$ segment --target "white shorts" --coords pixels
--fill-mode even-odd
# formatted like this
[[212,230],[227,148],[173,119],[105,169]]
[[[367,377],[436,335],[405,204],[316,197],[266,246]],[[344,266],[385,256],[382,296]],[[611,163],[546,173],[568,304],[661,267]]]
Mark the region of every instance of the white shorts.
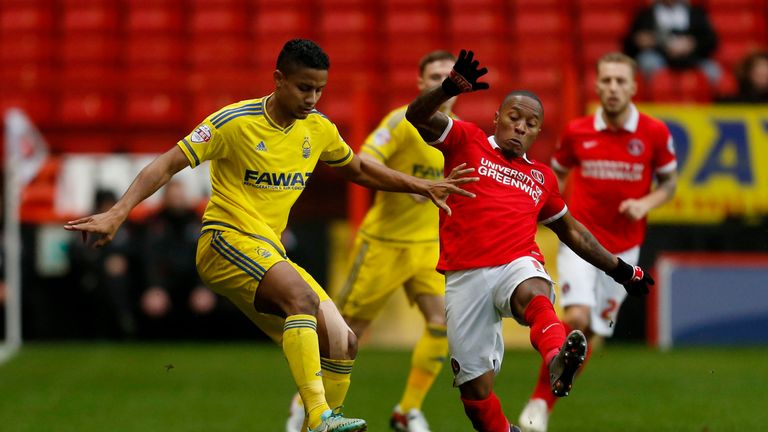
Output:
[[[625,288],[616,282],[602,271],[585,261],[569,248],[561,243],[559,249],[557,261],[558,275],[558,282],[561,288],[560,303],[562,307],[577,305],[589,306],[591,310],[590,327],[595,334],[608,337],[612,336],[619,309],[627,294]],[[641,247],[637,246],[616,255],[632,266],[637,264]]]
[[[506,265],[446,272],[446,317],[452,369],[454,374],[454,386],[458,386],[478,377],[491,370],[498,374],[502,362],[504,350],[501,319],[505,317],[513,317],[510,302],[513,292],[519,284],[528,279],[537,277],[547,280],[550,284],[550,300],[554,302],[554,292],[551,279],[541,263],[530,257],[521,257]],[[522,318],[515,317],[522,324]]]

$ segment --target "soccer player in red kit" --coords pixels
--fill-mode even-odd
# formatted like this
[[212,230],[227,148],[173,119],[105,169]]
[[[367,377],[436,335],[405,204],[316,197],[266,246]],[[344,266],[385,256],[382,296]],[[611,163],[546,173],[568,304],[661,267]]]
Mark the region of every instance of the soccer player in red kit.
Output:
[[488,84],[477,80],[488,71],[473,59],[473,53],[462,50],[448,78],[444,80],[442,86],[421,94],[408,107],[406,117],[419,131],[423,138],[444,154],[446,166],[454,166],[459,160],[475,170],[480,180],[467,186],[467,190],[477,194],[474,200],[450,197],[453,212],[450,217],[440,216],[440,257],[437,269],[444,272],[446,280],[446,313],[451,365],[465,411],[476,430],[484,432],[507,432],[520,430],[509,423],[493,390],[494,377],[499,371],[503,357],[502,318],[513,317],[521,324],[529,326],[531,343],[539,352],[548,368],[551,392],[557,396],[566,396],[570,390],[573,378],[586,355],[587,341],[582,331],[574,330],[567,335],[553,308],[554,293],[552,281],[543,267],[543,258],[535,241],[537,223],[543,223],[555,232],[561,240],[589,262],[605,271],[631,291],[646,292],[653,281],[638,267],[628,265],[602,247],[588,231],[572,217],[559,192],[557,178],[550,168],[527,157],[526,153],[537,137],[542,125],[544,108],[536,95],[527,91],[514,91],[504,98],[495,116],[495,134],[489,137],[475,124],[452,119],[437,110],[443,102],[459,94],[488,88]]
[[[646,229],[647,212],[670,200],[675,192],[677,164],[670,132],[664,123],[639,112],[631,100],[636,91],[635,75],[636,65],[633,59],[621,53],[609,53],[598,60],[596,89],[602,104],[595,114],[571,121],[564,132],[551,164],[562,185],[570,172],[571,190],[568,205],[573,216],[587,227],[602,245],[628,263],[636,266]],[[564,322],[566,329],[579,329],[591,340],[593,336],[611,337],[619,309],[627,293],[621,286],[561,243],[557,263],[561,292],[561,304],[564,308]],[[519,418],[525,432],[546,432],[549,415],[557,399],[549,390],[548,368],[542,364],[536,388]],[[654,175],[658,185],[652,189]]]

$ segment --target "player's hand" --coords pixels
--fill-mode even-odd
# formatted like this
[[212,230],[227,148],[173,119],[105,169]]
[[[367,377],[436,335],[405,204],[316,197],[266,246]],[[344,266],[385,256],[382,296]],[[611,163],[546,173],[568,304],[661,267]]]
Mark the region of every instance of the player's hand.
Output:
[[473,51],[467,51],[462,49],[448,77],[442,83],[443,91],[450,96],[455,96],[461,93],[487,89],[489,88],[489,84],[484,82],[478,82],[479,78],[489,72],[485,67],[478,69],[479,65],[479,61],[473,59],[474,55]]
[[476,195],[458,186],[479,181],[479,177],[468,177],[467,175],[475,171],[475,168],[465,168],[467,163],[462,163],[452,169],[449,175],[445,179],[438,181],[432,181],[428,183],[424,196],[430,198],[434,204],[443,210],[450,216],[451,214],[451,208],[445,203],[450,194],[456,194],[472,198]]
[[644,296],[649,293],[649,286],[656,284],[651,276],[644,272],[644,270],[638,266],[632,266],[623,261],[621,258],[618,258],[618,264],[616,268],[605,273],[623,286],[629,295],[637,297]]
[[88,242],[88,233],[97,235],[91,246],[95,248],[100,248],[110,243],[113,239],[117,231],[125,218],[116,214],[112,210],[89,216],[72,221],[68,221],[64,229],[70,231],[81,231],[84,244]]
[[626,199],[620,203],[619,208],[619,212],[629,219],[633,221],[637,221],[643,219],[647,214],[650,209],[645,203],[644,201],[636,199]]

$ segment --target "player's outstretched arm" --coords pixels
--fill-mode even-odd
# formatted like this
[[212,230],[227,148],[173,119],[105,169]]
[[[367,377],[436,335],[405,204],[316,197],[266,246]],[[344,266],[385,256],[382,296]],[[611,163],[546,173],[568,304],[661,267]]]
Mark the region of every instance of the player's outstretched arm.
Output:
[[440,86],[419,95],[408,107],[406,114],[406,119],[415,126],[425,141],[432,142],[438,139],[448,125],[449,119],[444,113],[438,111],[439,107],[450,98],[466,92],[488,89],[490,84],[477,80],[488,72],[487,67],[479,68],[479,61],[475,60],[473,51],[461,50],[452,70]]
[[650,285],[654,285],[654,280],[638,266],[631,266],[619,258],[607,251],[585,227],[567,212],[563,217],[546,225],[557,235],[560,240],[586,261],[605,272],[608,276],[612,277],[617,283],[622,284],[629,294],[635,296],[640,296],[648,294]]
[[87,240],[87,233],[96,234],[96,239],[91,246],[99,248],[111,242],[120,226],[125,220],[132,209],[142,201],[150,196],[169,181],[174,174],[190,164],[179,147],[175,147],[161,155],[141,170],[120,200],[109,211],[67,222],[63,229],[82,232],[84,241]]
[[396,192],[414,193],[431,199],[438,207],[451,214],[450,209],[446,203],[447,198],[451,193],[474,198],[474,194],[463,189],[459,186],[469,183],[479,181],[479,177],[468,177],[470,173],[474,172],[474,168],[465,168],[466,164],[461,164],[453,169],[447,178],[440,180],[429,180],[411,176],[389,168],[379,163],[372,162],[355,155],[350,163],[342,167],[336,168],[337,172],[347,180],[372,189]]

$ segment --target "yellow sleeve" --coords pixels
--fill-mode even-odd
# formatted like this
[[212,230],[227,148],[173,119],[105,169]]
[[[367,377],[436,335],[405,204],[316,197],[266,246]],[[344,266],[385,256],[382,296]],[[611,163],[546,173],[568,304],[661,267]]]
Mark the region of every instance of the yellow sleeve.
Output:
[[404,116],[405,110],[398,110],[386,116],[379,125],[366,139],[361,149],[361,151],[374,157],[385,164],[390,157],[397,151],[398,145],[402,140],[401,137],[403,128],[399,127],[402,123],[406,122]]
[[320,155],[320,160],[332,167],[339,167],[344,166],[350,163],[354,157],[354,153],[349,145],[344,141],[335,125],[329,122],[329,126],[326,133],[330,139],[328,144]]
[[211,123],[210,118],[207,118],[188,135],[177,143],[188,159],[191,167],[194,168],[204,161],[218,159],[225,156],[227,147],[224,143],[225,141],[223,134]]

